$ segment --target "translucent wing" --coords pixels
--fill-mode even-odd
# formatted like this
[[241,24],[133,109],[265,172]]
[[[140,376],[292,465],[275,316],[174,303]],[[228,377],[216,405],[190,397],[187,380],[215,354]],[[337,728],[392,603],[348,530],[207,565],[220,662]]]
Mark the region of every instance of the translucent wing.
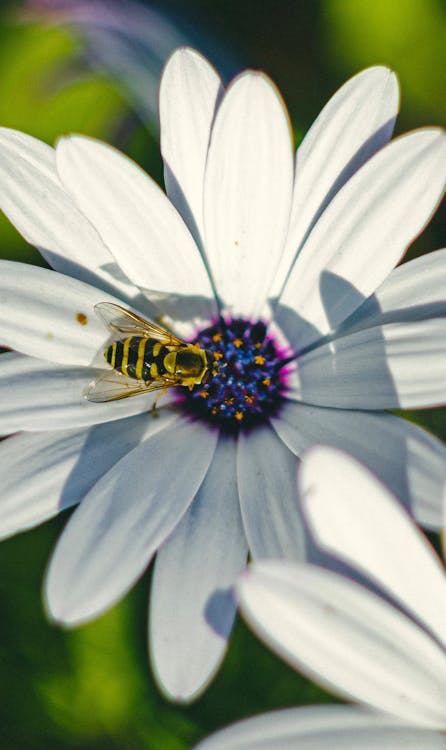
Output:
[[87,385],[83,392],[83,396],[89,401],[98,403],[119,400],[157,390],[166,389],[177,384],[158,380],[154,380],[147,384],[144,380],[129,379],[119,372],[112,370],[106,370]]
[[116,334],[125,335],[139,335],[145,337],[154,339],[166,345],[178,346],[182,346],[186,345],[184,341],[176,337],[168,331],[164,329],[128,310],[116,304],[105,302],[100,302],[94,306],[95,312],[109,330]]

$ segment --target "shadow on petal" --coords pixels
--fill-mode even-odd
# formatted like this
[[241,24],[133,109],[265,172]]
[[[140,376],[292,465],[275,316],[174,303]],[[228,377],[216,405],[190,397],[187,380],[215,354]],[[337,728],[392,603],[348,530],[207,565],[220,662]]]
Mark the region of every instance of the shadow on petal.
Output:
[[[352,157],[335,180],[317,209],[311,222],[296,252],[295,260],[318,221],[335,196],[339,191],[364,164],[376,152],[391,138],[395,122],[395,118],[391,118],[372,134],[362,145]],[[297,156],[296,170],[298,174],[299,166],[299,150]]]
[[235,611],[235,604],[233,594],[231,589],[218,589],[209,598],[205,610],[205,619],[210,628],[218,635],[225,639],[227,639],[232,629]]
[[147,415],[143,414],[142,417],[129,418],[99,425],[92,427],[86,434],[86,438],[76,463],[67,478],[59,498],[59,507],[61,511],[82,500],[89,491],[114,464],[132,450],[138,446],[147,430]]
[[[357,309],[364,302],[364,296],[349,282],[328,271],[324,271],[320,278],[320,296],[331,333],[323,337],[315,328],[289,308],[279,308],[278,322],[296,353],[298,387],[297,394],[300,401],[321,406],[349,409],[383,408],[382,401],[386,402],[389,408],[398,408],[399,399],[392,374],[388,365],[388,354],[386,341],[378,326],[374,327],[372,341],[360,341],[356,351],[355,340],[350,338],[347,332],[339,335],[337,327],[344,320],[346,311]],[[369,394],[366,381],[365,355],[371,357],[370,369],[379,374],[379,379],[371,380]],[[305,347],[299,344],[309,337],[314,342]],[[376,407],[372,406],[376,397]]]

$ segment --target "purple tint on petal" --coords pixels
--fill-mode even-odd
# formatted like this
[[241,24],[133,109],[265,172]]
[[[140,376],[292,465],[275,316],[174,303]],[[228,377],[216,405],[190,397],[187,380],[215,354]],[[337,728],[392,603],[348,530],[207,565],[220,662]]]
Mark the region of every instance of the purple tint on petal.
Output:
[[144,120],[149,119],[152,126],[157,127],[158,119],[158,90],[161,71],[168,57],[176,47],[193,46],[210,58],[226,78],[232,77],[240,67],[234,62],[233,55],[224,49],[219,49],[219,44],[204,28],[191,28],[188,21],[176,12],[162,11],[133,1],[123,2],[119,0],[27,0],[20,16],[69,26],[80,36],[85,48],[85,56],[90,66],[99,71],[108,73],[119,85],[123,94]]

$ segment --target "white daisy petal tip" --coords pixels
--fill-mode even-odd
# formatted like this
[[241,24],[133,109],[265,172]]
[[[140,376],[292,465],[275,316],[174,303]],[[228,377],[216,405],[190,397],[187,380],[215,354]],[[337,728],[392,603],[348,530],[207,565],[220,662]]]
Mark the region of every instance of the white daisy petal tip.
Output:
[[[327,526],[320,519],[330,516],[331,510],[336,497],[344,496],[345,483],[357,474],[359,480],[368,481],[375,484],[377,491],[385,491],[383,486],[367,467],[351,455],[336,447],[323,445],[317,445],[310,448],[303,453],[297,476],[299,503],[306,520],[310,532],[319,547],[326,550],[326,540],[321,528]],[[363,491],[359,482],[358,493],[360,498]]]
[[253,563],[251,563],[239,574],[234,585],[234,595],[237,602],[239,604],[245,586],[248,585],[253,573],[252,568]]
[[[339,448],[321,443],[312,446],[305,450],[302,455],[302,463],[300,467],[299,475],[303,475],[305,468],[320,461],[324,462],[330,458],[343,457],[349,456],[347,452]],[[356,460],[352,458],[351,461]],[[357,460],[356,463],[360,463]]]
[[220,440],[211,466],[192,505],[175,528],[174,532],[158,551],[151,586],[149,640],[149,651],[154,672],[160,685],[170,699],[186,703],[196,699],[210,683],[224,658],[236,611],[236,605],[232,592],[233,581],[245,566],[248,553],[240,511],[235,475],[236,463],[236,446],[231,442]]
[[390,67],[383,65],[371,66],[361,71],[353,77],[358,81],[360,79],[364,80],[368,79],[369,82],[382,89],[382,95],[386,97],[389,105],[395,112],[395,114],[399,111],[401,95],[399,81],[396,73]]
[[74,628],[86,622],[88,618],[79,617],[75,610],[70,607],[70,603],[66,600],[63,601],[56,596],[49,585],[48,578],[48,570],[47,573],[42,593],[43,607],[46,616],[49,621],[55,625],[68,629]]
[[149,649],[151,667],[154,678],[161,693],[170,701],[184,705],[188,705],[197,700],[207,689],[212,682],[220,667],[226,653],[227,640],[226,636],[222,640],[222,650],[217,661],[213,664],[211,669],[207,668],[203,669],[203,665],[194,663],[191,669],[190,659],[178,659],[176,654],[172,652],[170,665],[166,664],[165,656],[161,670],[153,648]]
[[65,189],[70,192],[68,184],[64,184],[64,177],[66,176],[67,170],[75,167],[79,158],[88,157],[89,154],[93,155],[112,151],[117,152],[115,148],[100,139],[73,132],[58,137],[55,142],[54,146],[56,157],[56,167],[61,181],[64,185]]
[[[424,146],[437,145],[441,150],[443,158],[446,158],[446,131],[444,128],[437,126],[427,126],[425,127],[416,129],[406,134],[398,135],[398,140],[405,138],[411,138],[415,139],[418,138],[420,142],[424,141]],[[437,162],[437,167],[442,166],[444,171],[446,164],[443,162]],[[442,169],[438,169],[441,173]]]
[[367,75],[371,77],[373,76],[377,78],[381,79],[385,82],[387,77],[393,83],[398,85],[398,79],[396,74],[393,69],[386,65],[374,65],[366,68],[359,72],[356,76],[365,76]]
[[300,501],[310,525],[313,517],[323,513],[323,507],[329,508],[333,501],[333,495],[341,493],[348,490],[349,497],[353,494],[351,489],[352,483],[357,484],[358,496],[367,491],[375,493],[380,496],[379,500],[383,503],[396,503],[403,515],[409,518],[410,515],[399,501],[395,494],[361,461],[346,451],[333,446],[320,444],[311,447],[302,453],[302,461],[298,470],[298,484]]
[[21,143],[25,143],[32,147],[34,146],[46,149],[49,153],[52,147],[25,132],[16,129],[0,126],[0,144],[9,144],[12,142]]
[[274,572],[276,563],[280,566],[293,566],[293,562],[282,560],[279,561],[275,560],[264,559],[251,562],[239,575],[236,580],[234,586],[234,597],[245,618],[249,621],[250,601],[257,596],[262,597],[262,590],[271,570]]
[[390,68],[386,66],[376,66],[369,69],[375,73],[379,82],[383,88],[383,97],[387,98],[388,112],[394,112],[393,122],[400,111],[401,97],[401,90],[397,74]]
[[81,147],[83,143],[95,142],[100,143],[102,142],[98,139],[78,133],[70,132],[58,136],[54,143],[54,149],[56,153],[56,166],[58,160],[63,157],[64,157],[66,152],[70,153],[70,149],[77,146]]
[[44,612],[49,621],[66,629],[70,629],[84,625],[100,617],[118,603],[119,599],[126,595],[130,586],[119,596],[100,601],[95,601],[95,596],[86,597],[83,592],[74,592],[68,593],[68,588],[62,588],[59,572],[57,566],[52,564],[54,560],[50,560],[46,573],[43,585],[42,595]]
[[329,490],[337,485],[342,489],[346,482],[356,476],[358,480],[358,491],[361,490],[361,480],[398,502],[397,500],[375,475],[360,461],[342,449],[332,446],[322,444],[313,446],[305,451],[302,456],[302,461],[298,469],[298,485],[300,502],[311,529],[315,532],[314,518],[324,513],[324,507],[329,508],[334,499]]
[[220,80],[218,72],[205,56],[195,49],[187,46],[183,46],[175,49],[167,59],[162,72],[160,82],[160,102],[168,96],[172,88],[172,93],[176,93],[176,87],[179,81],[184,82],[188,80],[195,83],[198,89],[206,80],[209,84],[209,78],[217,80]]
[[177,663],[171,674],[169,679],[159,673],[156,663],[152,655],[151,662],[151,667],[154,678],[160,692],[168,701],[181,705],[188,706],[198,699],[206,690],[213,680],[220,666],[220,664],[207,676],[206,680],[197,684],[195,680],[190,675],[190,671],[186,665],[181,665]]
[[54,142],[54,149],[57,150],[57,148],[62,148],[64,143],[74,137],[74,133],[65,133],[67,134],[62,134],[57,136]]
[[446,153],[446,130],[440,127],[434,126],[427,127],[419,128],[407,133],[402,134],[394,140],[398,142],[405,141],[408,148],[412,149],[413,154],[416,158],[416,150],[422,156],[424,151],[432,150],[432,154],[426,155],[426,169],[431,165],[437,169],[439,185],[443,184],[443,190],[440,194],[440,201],[445,189]]
[[187,683],[187,675],[176,673],[176,679],[167,681],[159,672],[157,665],[149,651],[150,663],[152,674],[159,691],[167,701],[179,704],[186,705],[192,702],[198,695],[198,690],[196,696],[194,688],[190,688]]
[[400,85],[397,74],[388,65],[374,65],[366,68],[353,75],[341,88],[360,85],[370,89],[370,94],[375,93],[387,101],[387,112],[393,112],[395,117],[398,113],[400,107],[401,95]]
[[260,101],[264,99],[266,104],[269,97],[271,105],[274,101],[278,105],[284,116],[287,124],[290,143],[290,148],[293,149],[293,142],[294,138],[292,125],[287,107],[284,99],[278,87],[272,79],[263,70],[247,69],[236,76],[233,80],[228,88],[228,92],[235,89],[242,91],[244,96],[253,100],[256,98]]
[[95,619],[103,613],[107,607],[96,608],[89,606],[89,603],[84,600],[80,601],[73,592],[69,592],[68,588],[63,589],[60,584],[58,568],[53,563],[52,557],[48,564],[43,581],[42,594],[43,609],[48,620],[54,624],[67,629],[71,629],[87,623]]
[[186,45],[175,48],[166,60],[161,77],[161,86],[165,83],[166,75],[169,76],[173,71],[198,66],[208,68],[213,68],[213,67],[207,58],[195,48]]
[[64,134],[57,138],[54,145],[56,152],[56,156],[59,157],[68,149],[75,148],[90,148],[95,145],[99,145],[107,149],[116,150],[106,142],[94,137],[81,134],[79,133],[74,132],[70,133]]
[[280,649],[280,644],[274,636],[271,639],[269,629],[264,625],[261,612],[273,611],[283,593],[279,593],[279,600],[276,596],[277,589],[281,587],[283,580],[292,580],[299,574],[299,570],[304,566],[300,563],[283,559],[264,559],[251,562],[247,567],[238,577],[235,583],[235,597],[241,614],[244,620],[254,631],[258,637],[274,649],[276,643]]

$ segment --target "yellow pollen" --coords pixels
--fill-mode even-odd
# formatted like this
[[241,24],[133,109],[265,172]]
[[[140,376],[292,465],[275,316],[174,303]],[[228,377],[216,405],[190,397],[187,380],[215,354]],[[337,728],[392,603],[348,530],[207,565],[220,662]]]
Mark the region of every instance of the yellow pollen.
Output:
[[271,383],[271,379],[269,378],[264,378],[262,381],[262,382],[265,386],[269,386]]
[[255,345],[256,350],[257,349],[260,349],[262,346],[263,345],[259,342],[258,341]]
[[239,411],[238,410],[235,414],[235,418],[239,421],[241,421],[243,418],[243,412]]
[[263,365],[265,362],[265,358],[261,355],[257,355],[254,359],[255,363],[258,365]]
[[236,338],[233,343],[234,343],[234,347],[235,345],[238,349],[239,348],[243,345],[243,341],[239,338]]
[[245,395],[244,398],[245,402],[251,404],[255,401],[254,397],[252,396]]
[[223,354],[220,352],[214,352],[214,359],[219,360],[223,358]]
[[232,405],[234,403],[234,399],[235,398],[232,397],[224,399],[224,403],[227,405]]
[[202,390],[199,392],[199,396],[204,399],[208,398],[209,394],[206,390]]
[[222,339],[222,334],[220,333],[215,333],[212,338],[213,342],[217,343],[221,341]]
[[212,414],[215,415],[216,415],[218,411],[217,407],[213,407],[211,411]]

